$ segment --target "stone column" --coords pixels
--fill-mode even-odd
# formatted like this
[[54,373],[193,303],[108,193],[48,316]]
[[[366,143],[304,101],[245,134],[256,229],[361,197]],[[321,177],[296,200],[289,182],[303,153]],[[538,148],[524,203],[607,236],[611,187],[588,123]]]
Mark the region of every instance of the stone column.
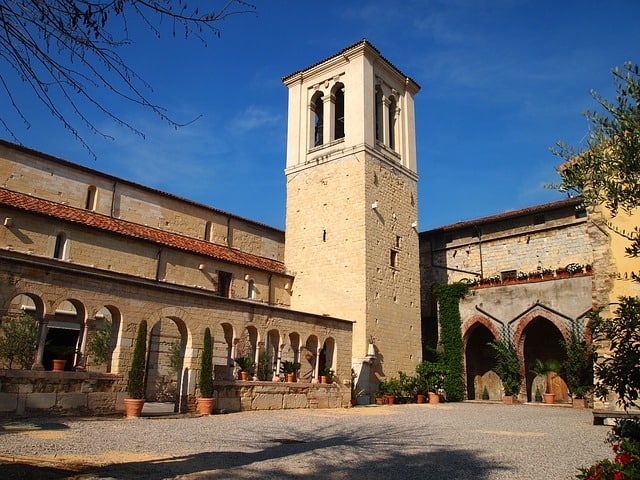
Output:
[[39,326],[39,331],[37,347],[34,362],[31,369],[34,370],[44,370],[43,361],[44,350],[48,331],[48,319],[44,317],[40,319]]

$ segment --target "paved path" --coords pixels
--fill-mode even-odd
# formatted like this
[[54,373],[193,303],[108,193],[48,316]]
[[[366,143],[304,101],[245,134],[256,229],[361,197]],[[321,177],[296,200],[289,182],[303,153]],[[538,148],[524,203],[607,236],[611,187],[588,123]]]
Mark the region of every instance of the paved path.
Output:
[[610,457],[610,448],[603,442],[611,427],[592,425],[591,410],[544,406],[462,403],[458,404],[373,406],[334,410],[300,410],[249,412],[201,417],[126,419],[49,419],[0,422],[0,479],[93,479],[100,478],[161,480],[246,479],[503,479],[554,480],[575,478],[578,466],[586,466],[601,458]]

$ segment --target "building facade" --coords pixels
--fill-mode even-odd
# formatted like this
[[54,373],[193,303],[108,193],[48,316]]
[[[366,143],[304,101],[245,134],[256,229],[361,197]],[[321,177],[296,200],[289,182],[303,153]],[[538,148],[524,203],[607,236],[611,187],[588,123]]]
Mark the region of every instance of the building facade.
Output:
[[[100,409],[121,408],[125,374],[130,368],[134,337],[142,319],[149,325],[145,398],[155,400],[174,397],[186,404],[198,394],[197,377],[205,327],[210,327],[214,340],[214,373],[216,381],[229,382],[235,378],[235,357],[251,355],[265,380],[276,379],[283,361],[300,362],[299,383],[316,384],[324,370],[331,370],[341,393],[324,406],[342,406],[355,370],[360,387],[368,393],[375,389],[379,378],[403,370],[412,370],[421,359],[417,213],[417,177],[413,97],[420,88],[364,40],[331,57],[283,79],[289,90],[289,123],[286,166],[287,186],[287,233],[273,228],[7,142],[0,142],[0,261],[0,308],[6,319],[26,312],[38,321],[39,335],[32,370],[49,372],[54,358],[64,357],[67,372],[96,371],[112,376],[116,400]],[[111,327],[110,355],[107,365],[96,365],[88,347],[98,328]],[[19,409],[20,396],[14,392],[0,392],[3,410]],[[237,398],[220,408],[245,409],[246,400]],[[294,401],[295,406],[324,405],[314,399]],[[181,364],[175,369],[176,350]],[[277,408],[269,400],[264,408]]]
[[[618,295],[640,295],[640,285],[632,279],[631,273],[640,267],[639,259],[631,259],[625,254],[624,229],[626,233],[638,218],[627,217],[614,219],[606,216],[601,209],[585,209],[578,197],[438,228],[420,234],[422,290],[423,338],[427,347],[438,348],[438,320],[437,303],[431,292],[432,285],[462,281],[469,284],[469,293],[460,302],[464,351],[466,391],[468,399],[502,399],[501,383],[495,372],[495,356],[489,344],[495,339],[508,339],[514,342],[519,356],[523,381],[519,399],[532,402],[546,386],[533,372],[537,360],[561,362],[566,358],[561,342],[567,340],[572,327],[588,335],[589,321],[587,315],[595,306],[603,307],[610,312]],[[569,402],[569,392],[562,375],[554,377],[552,389],[557,401]],[[626,227],[616,227],[614,222],[622,222]]]

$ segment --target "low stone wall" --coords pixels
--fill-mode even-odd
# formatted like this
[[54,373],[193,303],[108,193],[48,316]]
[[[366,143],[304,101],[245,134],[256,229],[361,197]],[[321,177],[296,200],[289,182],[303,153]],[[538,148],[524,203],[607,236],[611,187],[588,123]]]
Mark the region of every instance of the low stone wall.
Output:
[[65,372],[14,370],[0,370],[0,415],[57,415],[112,414],[122,409],[125,385],[123,378],[119,375],[90,372]]
[[258,410],[337,408],[344,408],[350,406],[350,389],[336,383],[332,384],[321,384],[249,381],[251,382],[214,382],[214,396],[216,400],[215,410],[220,411],[232,412]]
[[[126,381],[121,375],[90,372],[61,372],[18,370],[0,370],[0,416],[91,415],[108,415],[124,412],[124,404]],[[221,412],[234,412],[256,410],[296,409],[305,408],[341,408],[350,406],[350,388],[337,384],[286,383],[253,381],[241,382],[226,382],[216,381],[214,384],[215,410]],[[197,399],[190,395],[186,407],[189,412],[195,412]]]

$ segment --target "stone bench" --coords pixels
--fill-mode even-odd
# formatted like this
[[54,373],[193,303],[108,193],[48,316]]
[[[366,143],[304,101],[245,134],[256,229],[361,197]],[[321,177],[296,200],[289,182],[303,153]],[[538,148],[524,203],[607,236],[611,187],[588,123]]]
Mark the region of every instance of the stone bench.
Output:
[[634,418],[639,419],[640,417],[640,411],[633,411],[631,412],[619,410],[612,410],[605,409],[601,410],[593,410],[593,425],[604,425],[606,419],[630,419]]

